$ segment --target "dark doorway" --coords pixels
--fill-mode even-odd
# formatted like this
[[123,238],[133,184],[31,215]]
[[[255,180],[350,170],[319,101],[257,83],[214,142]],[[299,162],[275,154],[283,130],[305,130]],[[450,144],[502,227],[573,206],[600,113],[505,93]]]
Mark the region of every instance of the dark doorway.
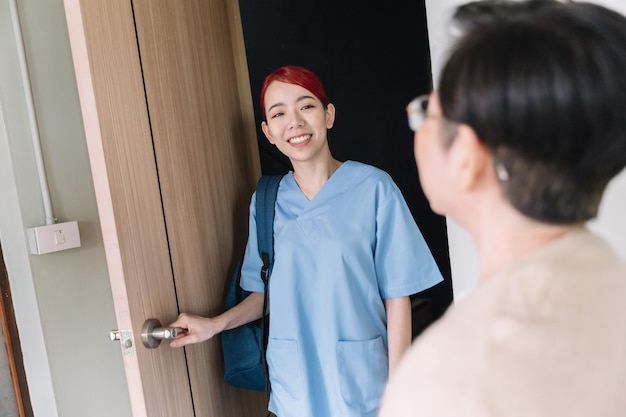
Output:
[[402,191],[416,221],[431,249],[444,277],[444,282],[413,297],[414,311],[414,334],[418,333],[432,321],[443,313],[453,300],[448,246],[445,219],[431,211],[420,187],[413,152],[413,135],[407,125],[405,107],[412,98],[431,90],[431,70],[424,1],[400,0],[377,5],[359,1],[320,0],[314,1],[275,0],[268,2],[253,0],[239,0],[252,92],[254,101],[263,174],[283,173],[290,168],[289,161],[267,142],[260,129],[259,92],[264,76],[281,65],[294,64],[310,68],[323,80],[330,99],[337,108],[336,122],[329,134],[329,142],[334,156],[341,160],[349,159],[371,164],[388,172]]

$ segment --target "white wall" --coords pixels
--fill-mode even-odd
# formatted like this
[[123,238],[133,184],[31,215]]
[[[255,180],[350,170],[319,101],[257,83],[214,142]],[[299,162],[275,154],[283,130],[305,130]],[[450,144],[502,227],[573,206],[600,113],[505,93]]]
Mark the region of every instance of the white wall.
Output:
[[26,101],[18,61],[18,56],[10,10],[10,0],[0,0],[0,240],[8,273],[31,401],[35,417],[88,417],[130,416],[130,409],[119,343],[109,342],[108,333],[116,324],[96,205],[73,70],[62,0],[18,0],[18,6],[45,163],[55,216],[61,221],[78,220],[82,243],[80,248],[43,255],[31,255],[27,248],[26,228],[46,224],[27,114]]
[[[599,217],[590,223],[591,228],[603,235],[626,261],[626,170],[611,182],[601,205]],[[454,221],[448,219],[448,229],[454,294],[456,299],[461,297],[477,283],[478,267],[475,247],[469,237]],[[466,2],[461,0],[426,0],[426,6],[431,52],[433,79],[433,85],[437,86],[439,73],[451,43],[448,20],[455,7]],[[588,1],[606,6],[626,15],[626,0],[590,0]]]

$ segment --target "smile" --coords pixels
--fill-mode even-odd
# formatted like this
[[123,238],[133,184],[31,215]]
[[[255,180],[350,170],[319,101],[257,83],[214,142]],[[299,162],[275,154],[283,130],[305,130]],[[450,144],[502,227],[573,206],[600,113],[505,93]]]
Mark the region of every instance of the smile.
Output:
[[298,144],[306,141],[310,139],[312,135],[310,134],[306,134],[304,135],[303,135],[291,138],[288,141],[288,143],[293,144]]

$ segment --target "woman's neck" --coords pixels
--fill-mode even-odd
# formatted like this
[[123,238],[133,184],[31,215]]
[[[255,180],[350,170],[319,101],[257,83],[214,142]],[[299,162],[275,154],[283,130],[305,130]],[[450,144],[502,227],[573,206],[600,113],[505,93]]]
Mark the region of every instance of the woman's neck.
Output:
[[478,215],[479,222],[473,222],[473,226],[467,228],[476,245],[480,263],[480,280],[488,279],[504,269],[544,246],[557,239],[566,233],[583,225],[584,224],[575,224],[559,225],[542,223],[529,219],[518,212],[507,203],[502,207],[493,207],[489,210],[484,210],[482,215]]
[[341,165],[342,163],[331,156],[322,161],[310,162],[292,162],[294,170],[294,178],[296,182],[301,190],[309,200],[313,199],[314,197],[334,173]]

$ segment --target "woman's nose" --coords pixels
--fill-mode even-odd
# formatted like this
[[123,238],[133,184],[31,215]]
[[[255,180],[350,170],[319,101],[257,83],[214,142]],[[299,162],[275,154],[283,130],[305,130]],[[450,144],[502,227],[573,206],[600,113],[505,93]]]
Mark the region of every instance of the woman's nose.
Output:
[[300,127],[304,125],[304,119],[298,114],[296,113],[292,115],[289,124],[290,128],[293,127]]

